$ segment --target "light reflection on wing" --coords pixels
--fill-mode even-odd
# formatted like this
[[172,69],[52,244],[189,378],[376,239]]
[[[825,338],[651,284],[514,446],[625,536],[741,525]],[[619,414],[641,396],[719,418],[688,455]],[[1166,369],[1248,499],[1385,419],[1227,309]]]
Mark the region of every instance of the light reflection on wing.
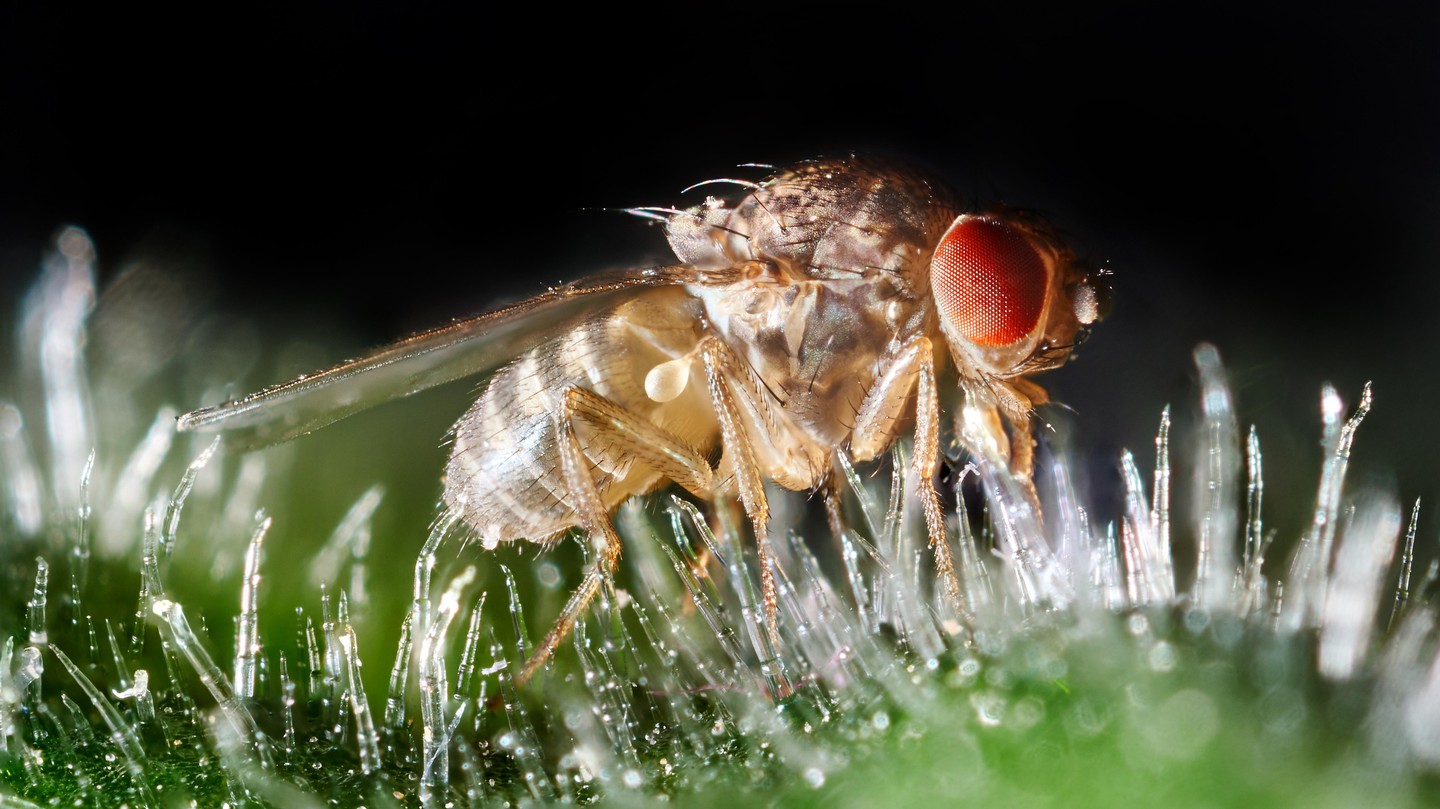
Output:
[[660,267],[622,273],[593,276],[555,288],[517,304],[407,338],[359,359],[351,360],[319,373],[303,376],[227,403],[187,413],[178,419],[178,430],[226,431],[228,445],[249,448],[279,443],[303,435],[365,409],[457,379],[494,370],[552,334],[560,333],[626,300],[638,288],[681,284],[693,280],[694,270],[684,267]]

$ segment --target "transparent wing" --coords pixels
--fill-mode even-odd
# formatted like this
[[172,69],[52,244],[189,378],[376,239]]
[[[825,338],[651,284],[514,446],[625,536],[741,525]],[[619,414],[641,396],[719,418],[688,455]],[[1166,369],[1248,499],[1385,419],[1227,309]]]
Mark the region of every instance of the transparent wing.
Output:
[[528,300],[405,339],[366,356],[256,392],[237,400],[187,413],[178,419],[178,430],[226,431],[230,446],[259,447],[289,440],[376,405],[470,375],[493,370],[550,335],[562,332],[596,314],[614,307],[642,288],[679,284],[695,280],[696,271],[687,267],[661,267],[623,273],[593,276],[555,288]]

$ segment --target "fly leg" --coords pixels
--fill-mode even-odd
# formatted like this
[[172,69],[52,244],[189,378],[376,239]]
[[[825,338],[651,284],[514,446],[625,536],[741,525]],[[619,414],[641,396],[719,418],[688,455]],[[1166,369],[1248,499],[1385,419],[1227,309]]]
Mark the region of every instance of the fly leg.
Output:
[[624,458],[631,458],[675,482],[698,497],[710,499],[714,484],[713,473],[707,460],[693,448],[667,431],[614,402],[588,390],[572,387],[565,392],[565,412],[576,428],[585,453],[593,457],[605,453]]
[[524,684],[551,656],[567,636],[608,577],[613,574],[622,548],[591,470],[593,463],[584,448],[632,457],[701,497],[710,498],[713,488],[713,475],[706,460],[684,442],[632,412],[593,392],[573,387],[565,391],[563,409],[557,431],[561,473],[580,527],[586,532],[596,555],[559,617],[515,678],[516,685]]
[[851,451],[856,460],[864,461],[874,459],[891,444],[897,435],[899,422],[913,391],[915,403],[914,449],[912,459],[912,472],[921,501],[937,572],[949,601],[955,609],[963,614],[963,600],[950,548],[946,541],[944,517],[935,483],[939,454],[939,407],[933,344],[928,338],[920,336],[907,341],[888,364],[862,402],[852,431]]
[[840,473],[837,469],[832,468],[822,484],[822,497],[828,525],[838,545],[845,538],[846,527],[842,509]]
[[1036,506],[1038,516],[1038,494],[1035,489],[1033,475],[1035,442],[1034,433],[1036,407],[1049,401],[1048,393],[1039,385],[1027,379],[1017,378],[1009,382],[1015,401],[1007,415],[1012,427],[1012,472],[1026,489],[1028,495]]
[[733,464],[741,502],[751,521],[756,541],[761,583],[761,595],[769,638],[774,648],[779,649],[778,620],[778,599],[768,532],[769,507],[753,445],[746,427],[737,398],[745,393],[734,389],[736,385],[742,384],[748,371],[720,339],[708,336],[700,342],[699,349],[704,362],[708,388],[721,430],[722,445]]
[[1035,406],[1048,402],[1048,396],[1043,388],[1027,379],[1015,378],[987,389],[981,408],[981,417],[974,426],[979,428],[999,456],[1007,465],[1011,477],[1020,488],[1037,518],[1041,515],[1040,503],[1034,480],[1034,461],[1035,447],[1034,424]]
[[1032,420],[1027,414],[1020,418],[1010,417],[1009,421],[1011,429],[1011,474],[1028,500],[1038,520],[1041,513],[1038,494],[1034,480],[1034,461],[1035,443]]

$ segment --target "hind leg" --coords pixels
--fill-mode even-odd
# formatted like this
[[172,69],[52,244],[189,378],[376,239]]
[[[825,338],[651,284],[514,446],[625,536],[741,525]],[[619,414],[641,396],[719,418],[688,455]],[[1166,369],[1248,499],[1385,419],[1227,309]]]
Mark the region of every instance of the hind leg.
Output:
[[701,497],[710,497],[714,480],[708,463],[693,448],[634,413],[597,394],[578,388],[567,389],[557,433],[561,472],[568,495],[568,505],[575,511],[579,526],[586,532],[595,555],[581,582],[570,597],[557,620],[515,678],[516,685],[525,683],[551,656],[570,633],[609,575],[613,575],[622,547],[592,473],[593,464],[577,434],[578,427],[586,444],[603,446],[604,451],[632,457]]

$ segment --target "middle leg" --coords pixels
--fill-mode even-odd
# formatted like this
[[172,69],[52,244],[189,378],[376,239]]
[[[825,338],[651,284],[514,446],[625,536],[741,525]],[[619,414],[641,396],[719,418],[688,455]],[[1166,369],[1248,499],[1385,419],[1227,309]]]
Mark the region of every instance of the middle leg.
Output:
[[722,446],[731,459],[740,500],[751,521],[756,542],[761,584],[761,597],[769,640],[774,649],[779,650],[778,619],[778,598],[768,533],[769,506],[751,438],[747,433],[734,385],[741,384],[747,371],[723,342],[712,336],[701,341],[700,351],[704,361],[709,391],[721,430]]
[[946,540],[943,512],[934,480],[939,461],[939,407],[933,344],[927,337],[919,336],[906,342],[884,370],[861,404],[852,433],[851,451],[856,460],[871,460],[885,450],[897,437],[899,421],[913,392],[915,403],[915,418],[912,472],[925,516],[927,531],[937,571],[949,602],[959,613],[964,614],[964,604],[950,548]]

